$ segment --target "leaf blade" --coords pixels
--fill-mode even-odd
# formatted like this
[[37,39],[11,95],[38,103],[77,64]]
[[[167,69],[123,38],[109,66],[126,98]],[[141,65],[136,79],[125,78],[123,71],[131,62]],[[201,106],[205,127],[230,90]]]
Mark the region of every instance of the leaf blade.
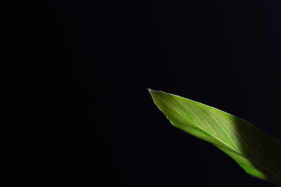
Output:
[[176,95],[150,89],[149,91],[155,104],[160,110],[174,126],[198,138],[206,141],[214,145],[229,156],[249,174],[256,177],[276,183],[281,184],[281,142],[273,137],[264,132],[248,122],[235,116],[210,106],[185,98]]

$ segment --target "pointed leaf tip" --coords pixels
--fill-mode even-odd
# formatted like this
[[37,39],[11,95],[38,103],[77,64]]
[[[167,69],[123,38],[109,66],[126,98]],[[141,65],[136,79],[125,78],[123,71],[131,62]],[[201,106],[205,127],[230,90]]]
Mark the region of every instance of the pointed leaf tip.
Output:
[[160,91],[149,89],[149,91],[155,104],[174,126],[196,137],[211,143],[229,156],[245,170],[250,175],[276,183],[281,185],[281,142],[248,122],[230,114],[210,106],[186,98]]

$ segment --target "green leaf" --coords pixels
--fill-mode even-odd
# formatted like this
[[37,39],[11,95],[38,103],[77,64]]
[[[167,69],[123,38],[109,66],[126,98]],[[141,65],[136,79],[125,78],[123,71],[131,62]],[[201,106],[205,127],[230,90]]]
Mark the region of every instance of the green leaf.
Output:
[[210,106],[185,98],[175,95],[149,89],[149,91],[155,103],[173,125],[178,128],[196,137],[211,143],[229,156],[244,169],[244,171],[253,176],[279,184],[281,184],[281,142],[250,123],[244,120]]

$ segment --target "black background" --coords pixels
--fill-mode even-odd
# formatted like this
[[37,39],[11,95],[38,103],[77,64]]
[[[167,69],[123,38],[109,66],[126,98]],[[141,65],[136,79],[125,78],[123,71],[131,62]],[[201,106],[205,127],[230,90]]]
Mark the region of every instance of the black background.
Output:
[[217,186],[273,186],[275,185],[248,176],[228,157],[211,145],[188,135],[173,127],[154,105],[146,88],[158,89],[193,99],[216,107],[248,120],[277,138],[281,138],[280,112],[281,78],[281,34],[281,1],[233,0],[224,1],[212,0],[175,2],[177,1],[83,1],[64,1],[38,1],[22,1],[19,5],[20,36],[23,42],[23,58],[37,64],[40,74],[40,123],[36,129],[36,153],[34,157],[38,167],[34,172],[36,181],[31,181],[31,186],[93,186],[152,187]]

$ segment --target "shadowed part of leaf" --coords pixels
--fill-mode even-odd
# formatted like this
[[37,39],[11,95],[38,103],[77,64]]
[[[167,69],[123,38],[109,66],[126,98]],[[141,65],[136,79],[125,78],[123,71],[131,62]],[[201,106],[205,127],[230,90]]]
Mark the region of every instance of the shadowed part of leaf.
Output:
[[281,142],[261,130],[250,123],[244,120],[210,106],[185,98],[175,95],[149,89],[149,91],[154,101],[157,106],[174,126],[196,137],[206,141],[214,145],[233,159],[249,174],[258,178],[273,182],[281,185]]

